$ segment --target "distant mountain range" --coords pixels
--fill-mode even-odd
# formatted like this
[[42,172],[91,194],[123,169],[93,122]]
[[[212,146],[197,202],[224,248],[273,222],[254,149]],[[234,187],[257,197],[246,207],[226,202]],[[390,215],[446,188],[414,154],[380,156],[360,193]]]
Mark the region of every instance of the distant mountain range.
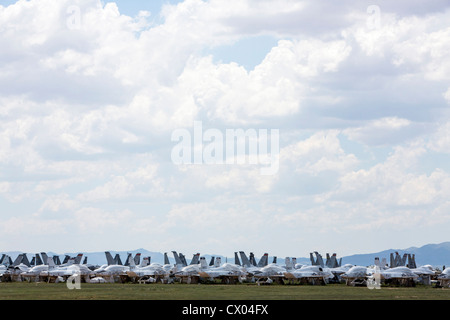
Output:
[[431,244],[425,245],[419,248],[415,247],[404,249],[390,249],[375,253],[365,254],[360,254],[348,256],[342,258],[342,264],[347,263],[357,265],[373,265],[375,257],[385,258],[389,264],[390,253],[398,252],[401,256],[405,253],[415,254],[415,260],[417,266],[428,264],[433,266],[442,268],[443,265],[450,266],[450,241],[438,244]]
[[[415,247],[404,249],[390,249],[375,253],[359,254],[342,257],[342,264],[350,264],[367,266],[374,264],[375,257],[383,258],[389,263],[390,253],[398,252],[401,256],[405,253],[414,254],[417,266],[428,264],[433,266],[442,268],[443,265],[450,266],[450,241],[438,244],[431,244],[425,245],[419,248]],[[133,257],[137,253],[141,253],[141,257],[151,257],[151,262],[164,263],[164,254],[160,252],[152,252],[142,248],[137,250],[125,251],[108,251],[114,256],[119,254],[124,264],[128,253],[132,253]],[[83,253],[83,261],[86,256],[89,264],[98,265],[106,264],[106,258],[104,250],[103,252],[80,252],[59,254],[51,252],[47,252],[47,256],[60,255],[61,262],[65,255],[73,257],[79,253]],[[222,262],[227,262],[234,263],[234,257],[224,257],[219,255],[201,254],[209,261],[212,256],[217,257],[221,257]],[[310,264],[310,257],[297,257],[297,263],[306,264]],[[20,252],[3,252],[10,256],[14,260]],[[188,264],[194,253],[184,253]],[[170,263],[175,263],[172,252],[168,252],[168,255]],[[284,265],[284,257],[278,257],[277,262]],[[320,252],[325,262],[326,252]],[[26,253],[30,260],[35,254]],[[273,257],[269,257],[269,263],[273,262]],[[262,257],[255,255],[257,260]],[[249,257],[249,251],[245,254]],[[337,259],[341,258],[338,253]],[[328,252],[331,254],[334,252]]]

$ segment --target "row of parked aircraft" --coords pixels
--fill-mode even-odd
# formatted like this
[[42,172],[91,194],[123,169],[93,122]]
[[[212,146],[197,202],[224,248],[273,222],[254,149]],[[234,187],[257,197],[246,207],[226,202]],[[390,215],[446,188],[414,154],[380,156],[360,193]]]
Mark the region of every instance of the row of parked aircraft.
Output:
[[26,254],[20,254],[13,262],[11,258],[4,254],[0,260],[0,274],[2,281],[66,281],[68,277],[79,276],[86,282],[113,282],[122,281],[157,282],[170,283],[176,281],[184,283],[194,283],[200,281],[214,281],[218,279],[225,283],[231,283],[247,281],[255,281],[259,284],[276,282],[281,283],[285,281],[312,284],[326,284],[332,282],[344,282],[348,285],[366,285],[370,283],[395,283],[409,286],[419,282],[430,285],[434,282],[441,287],[450,287],[450,268],[445,269],[441,272],[428,265],[416,267],[414,256],[406,254],[402,257],[391,254],[390,265],[376,258],[373,266],[368,267],[349,264],[342,265],[342,259],[337,260],[336,254],[330,255],[326,254],[326,262],[318,252],[310,253],[310,266],[297,263],[296,258],[285,257],[284,264],[278,264],[275,256],[270,264],[269,256],[266,252],[258,262],[252,252],[249,258],[243,251],[235,252],[234,263],[222,262],[221,257],[212,257],[209,263],[199,253],[195,254],[189,264],[183,254],[172,251],[176,263],[170,263],[167,253],[164,254],[164,264],[151,263],[151,257],[142,257],[138,252],[134,257],[129,253],[124,264],[118,254],[113,258],[110,252],[105,252],[106,264],[99,266],[87,264],[87,257],[81,262],[83,254],[79,254],[75,257],[66,256],[63,262],[59,261],[59,256],[50,257],[44,252],[35,255],[30,263]]

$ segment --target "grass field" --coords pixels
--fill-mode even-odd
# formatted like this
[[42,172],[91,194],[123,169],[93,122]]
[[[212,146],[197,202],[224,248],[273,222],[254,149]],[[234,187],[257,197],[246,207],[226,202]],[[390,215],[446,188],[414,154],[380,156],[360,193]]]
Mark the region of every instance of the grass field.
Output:
[[90,284],[82,283],[80,290],[69,290],[64,283],[16,283],[0,283],[0,300],[450,300],[450,289],[436,288],[428,286],[404,287],[383,287],[378,290],[371,290],[366,287],[351,287],[340,284],[331,284],[324,286],[296,285],[281,285],[259,286],[255,284],[219,285],[158,284]]

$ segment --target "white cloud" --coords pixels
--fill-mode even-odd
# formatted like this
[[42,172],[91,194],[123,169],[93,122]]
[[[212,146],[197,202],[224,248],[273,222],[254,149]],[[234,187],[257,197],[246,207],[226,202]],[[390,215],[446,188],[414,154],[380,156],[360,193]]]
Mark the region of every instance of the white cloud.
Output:
[[449,104],[450,104],[450,87],[444,94],[444,98],[446,99]]
[[288,146],[282,149],[281,153],[282,157],[282,161],[286,160],[292,162],[296,172],[301,173],[306,173],[314,175],[324,171],[345,172],[354,167],[358,164],[358,159],[352,154],[346,154],[342,148],[338,136],[340,131],[334,130],[333,131],[323,132],[317,132],[307,139]]
[[349,139],[369,145],[387,145],[398,144],[398,142],[407,139],[411,139],[411,128],[414,124],[409,120],[396,117],[388,117],[369,121],[368,121],[361,126],[356,128],[349,128],[342,131]]
[[228,168],[227,169],[214,172],[209,171],[205,178],[206,179],[204,183],[205,187],[220,190],[234,190],[234,192],[244,194],[267,193],[273,190],[274,184],[278,179],[278,175],[261,175],[259,167],[247,165],[240,165],[240,166]]
[[[68,220],[54,219],[29,218],[25,219],[21,217],[12,217],[8,219],[5,219],[1,226],[2,235],[12,240],[18,239],[17,244],[19,246],[31,246],[34,244],[27,243],[32,237],[51,236],[55,236],[56,239],[67,232],[66,228],[68,223]],[[25,233],[28,241],[24,241],[23,236]],[[10,244],[7,241],[6,244]]]
[[[121,211],[115,211],[113,212],[91,207],[88,207],[77,210],[74,214],[74,220],[70,227],[79,229],[83,233],[94,233],[98,236],[105,233],[110,235],[115,232],[116,232],[117,228],[123,227],[127,227],[133,218],[133,213],[127,210]],[[127,233],[126,229],[123,233]]]
[[436,128],[434,133],[431,135],[427,146],[432,150],[441,153],[448,154],[450,151],[450,122],[447,122],[440,125]]
[[[357,171],[352,171],[348,172],[340,178],[341,185],[339,189],[334,192],[341,196],[346,195],[345,199],[360,201],[363,197],[367,200],[373,201],[387,205],[398,204],[397,200],[398,192],[397,188],[403,184],[410,171],[414,172],[417,167],[420,156],[424,155],[426,151],[422,146],[412,146],[410,147],[397,147],[394,153],[389,156],[384,162],[378,163],[367,170],[362,169]],[[391,201],[395,203],[388,203]]]
[[337,71],[339,64],[349,56],[351,48],[341,41],[324,42],[316,40],[293,41],[283,40],[267,54],[266,58],[253,70],[249,72],[237,64],[213,64],[212,57],[190,60],[185,70],[179,79],[181,86],[192,92],[195,101],[206,113],[209,118],[221,120],[231,124],[240,124],[257,123],[269,119],[274,116],[279,117],[290,115],[299,112],[304,97],[310,89],[308,83],[309,79],[316,77],[325,73]]
[[10,187],[10,183],[8,182],[0,182],[0,193],[5,193],[9,191]]
[[62,195],[48,196],[39,210],[37,216],[43,212],[48,211],[54,212],[67,211],[67,210],[71,211],[75,209],[79,205],[76,201],[72,200],[68,194],[60,194]]
[[106,183],[91,190],[79,194],[77,197],[81,202],[104,201],[115,201],[121,199],[125,199],[138,196],[139,197],[145,196],[148,197],[152,197],[152,193],[156,194],[160,193],[159,186],[159,179],[157,176],[157,166],[149,164],[134,171],[125,173],[124,175],[114,176]]

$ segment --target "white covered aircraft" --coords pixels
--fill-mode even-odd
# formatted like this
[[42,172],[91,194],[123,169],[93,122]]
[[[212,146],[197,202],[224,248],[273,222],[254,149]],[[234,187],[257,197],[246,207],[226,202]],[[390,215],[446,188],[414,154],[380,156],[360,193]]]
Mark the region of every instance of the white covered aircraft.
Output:
[[303,266],[300,268],[289,271],[285,271],[284,274],[285,278],[292,280],[299,280],[305,282],[316,284],[320,283],[324,284],[328,282],[328,280],[334,277],[332,273],[326,268],[322,268],[321,266],[315,265],[309,266]]
[[250,261],[243,251],[240,251],[239,253],[241,257],[242,265],[243,268],[244,266],[244,270],[249,276],[253,276],[255,273],[260,272],[260,271],[264,266],[268,265],[268,255],[266,252],[261,258],[257,265],[253,259],[253,263]]
[[413,272],[412,270],[407,267],[394,267],[396,268],[391,268],[384,270],[380,270],[381,278],[384,279],[417,279],[418,275]]
[[49,266],[44,264],[43,265],[39,265],[35,266],[24,272],[20,273],[21,276],[27,278],[29,278],[39,276],[43,273],[45,274],[48,270]]
[[[120,264],[111,264],[114,263],[114,259],[112,259],[111,253],[107,251],[105,254],[107,259],[108,265],[103,265],[100,267],[94,270],[93,273],[97,276],[114,276],[122,274],[123,274],[131,269],[129,268],[131,267]],[[132,261],[132,256],[130,254],[128,257],[128,261],[129,263],[131,259]]]
[[437,279],[442,287],[449,287],[450,289],[450,268],[447,268],[443,270],[443,272],[439,275],[438,275]]
[[331,268],[327,268],[325,267],[324,269],[331,272],[334,276],[334,281],[340,282],[341,280],[341,276],[351,269],[354,266],[351,264],[345,264],[345,265],[337,267]]
[[420,277],[413,272],[410,268],[402,266],[398,267],[390,268],[383,270],[378,268],[372,269],[371,274],[366,278],[373,283],[378,282],[378,280],[374,280],[378,277],[379,281],[383,281],[384,283],[389,282],[398,283],[404,285],[414,285],[414,281]]
[[352,285],[365,284],[368,276],[372,275],[373,273],[373,269],[362,266],[353,266],[347,271],[340,275],[341,278],[344,279],[347,285]]
[[205,258],[201,256],[200,261],[200,269],[198,272],[199,276],[203,278],[215,279],[216,278],[221,278],[227,281],[232,281],[236,279],[240,280],[240,279],[246,275],[246,273],[242,267],[238,265],[229,263],[221,264],[221,257],[216,258],[214,266],[208,266]]
[[148,264],[148,258],[144,258],[139,266],[135,266],[134,261],[131,261],[130,270],[126,273],[131,277],[141,277],[150,276],[154,277],[157,276],[162,277],[166,277],[170,275],[174,267],[169,264],[162,265],[158,263],[154,263]]
[[60,276],[64,278],[65,277],[67,277],[75,275],[85,276],[89,276],[92,272],[86,265],[76,264],[77,263],[60,266],[57,266],[52,258],[48,257],[47,262],[48,266],[48,270],[46,271],[46,275],[52,277],[56,277]]

